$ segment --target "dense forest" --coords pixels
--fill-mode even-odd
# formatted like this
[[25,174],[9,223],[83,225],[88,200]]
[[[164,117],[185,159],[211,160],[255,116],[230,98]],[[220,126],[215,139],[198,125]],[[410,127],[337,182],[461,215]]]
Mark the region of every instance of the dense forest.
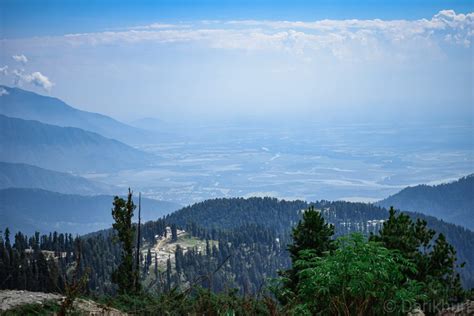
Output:
[[405,211],[415,211],[434,216],[440,219],[466,227],[472,230],[474,229],[474,218],[472,215],[472,207],[474,204],[474,173],[451,183],[446,183],[433,186],[427,185],[419,185],[412,187],[408,187],[397,193],[377,203],[384,207],[388,207],[393,206]]
[[[269,285],[270,281],[278,276],[278,271],[287,269],[291,264],[291,258],[286,246],[292,242],[291,230],[301,219],[305,210],[311,205],[336,229],[333,238],[360,231],[363,235],[377,234],[388,216],[386,210],[370,204],[322,201],[310,204],[302,201],[287,201],[270,198],[235,198],[210,200],[184,208],[156,221],[151,221],[141,225],[140,275],[146,291],[163,292],[176,288],[184,288],[194,285],[220,292],[236,288],[240,294],[257,294]],[[75,262],[77,243],[81,252],[80,270],[89,269],[87,292],[94,295],[114,294],[117,288],[111,281],[111,273],[120,263],[120,243],[115,242],[113,230],[107,230],[75,238],[70,235],[55,232],[48,235],[25,236],[18,231],[13,238],[6,229],[0,244],[1,278],[3,282],[0,287],[48,291],[61,291],[64,286],[64,275]],[[474,233],[461,227],[445,223],[434,218],[417,214],[409,214],[414,218],[426,219],[429,227],[446,236],[447,241],[455,247],[459,263],[466,262],[465,267],[460,270],[464,287],[472,287],[474,283],[472,244],[474,240]],[[164,264],[160,264],[153,247],[159,238],[163,238],[171,233],[170,246],[174,250]],[[177,240],[177,230],[186,232],[186,238],[202,241],[199,246],[184,248]]]
[[59,234],[56,232],[46,235],[41,235],[37,233],[29,237],[20,232],[16,233],[13,240],[11,240],[10,232],[7,227],[0,241],[0,284],[0,289],[26,289],[34,291],[59,292],[64,291],[64,276],[69,264],[73,262],[74,250],[74,240],[71,234]]

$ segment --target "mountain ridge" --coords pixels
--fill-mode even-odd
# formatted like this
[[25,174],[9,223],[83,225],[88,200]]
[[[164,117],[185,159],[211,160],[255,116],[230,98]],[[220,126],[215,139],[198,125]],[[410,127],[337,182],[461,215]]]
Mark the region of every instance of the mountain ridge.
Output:
[[118,189],[110,185],[96,181],[93,181],[73,174],[50,170],[27,164],[21,163],[0,162],[0,189],[13,188],[37,188],[60,193],[69,194],[90,195],[111,194]]
[[437,217],[437,218],[469,228],[474,231],[474,174],[470,174],[455,181],[434,185],[419,185],[402,189],[401,191],[378,202],[376,204],[387,208],[391,206],[406,211],[417,212]]
[[126,143],[135,144],[152,140],[152,135],[147,131],[127,124],[119,121],[106,115],[82,110],[75,108],[58,98],[38,94],[30,91],[8,86],[0,85],[0,89],[3,89],[7,92],[0,96],[0,114],[11,117],[29,120],[35,120],[47,124],[55,125],[63,127],[74,127],[97,133],[106,137],[116,139]]
[[114,139],[107,138],[99,134],[73,127],[63,127],[42,123],[38,121],[13,118],[0,114],[0,144],[2,148],[0,161],[15,163],[25,163],[56,171],[101,171],[122,169],[151,163],[153,155],[141,151]]
[[[35,188],[10,188],[0,190],[0,216],[4,225],[8,226],[13,231],[19,231],[30,234],[36,231],[45,232],[58,230],[70,233],[84,234],[110,227],[113,221],[111,213],[113,199],[113,195],[101,195],[89,196],[73,194],[66,194]],[[181,207],[178,203],[142,198],[142,221],[157,219]]]

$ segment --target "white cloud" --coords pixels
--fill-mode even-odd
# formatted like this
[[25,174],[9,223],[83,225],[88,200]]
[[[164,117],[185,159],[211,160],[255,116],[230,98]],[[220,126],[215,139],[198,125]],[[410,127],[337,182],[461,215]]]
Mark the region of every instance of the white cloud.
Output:
[[322,20],[309,22],[293,21],[246,20],[242,21],[202,21],[185,24],[180,23],[172,24],[157,23],[120,30],[101,32],[71,34],[38,38],[3,40],[4,44],[31,50],[39,50],[48,47],[59,50],[85,46],[94,47],[98,46],[133,45],[144,43],[151,45],[164,45],[185,44],[214,49],[239,50],[250,52],[266,51],[293,54],[303,60],[318,60],[318,56],[329,56],[338,60],[354,62],[367,61],[384,61],[388,60],[404,62],[408,60],[442,60],[449,52],[449,47],[455,45],[461,49],[470,48],[474,33],[474,13],[458,14],[452,10],[442,10],[429,19],[407,20],[383,20],[379,19],[365,20],[352,19],[344,20]]
[[4,76],[8,75],[8,66],[6,65],[2,67],[0,67],[0,74],[4,75]]
[[0,88],[0,96],[6,95],[10,94],[9,93],[5,88],[1,87]]
[[28,83],[32,84],[38,87],[42,88],[47,91],[50,91],[54,84],[50,81],[48,77],[44,75],[39,72],[34,72],[30,74],[26,74],[22,71],[14,70],[13,73],[15,77],[15,84],[20,85],[25,82]]
[[17,62],[19,62],[23,64],[26,64],[28,61],[27,57],[25,55],[21,54],[22,55],[13,55],[12,58]]
[[309,22],[297,21],[282,21],[260,20],[245,20],[229,21],[225,24],[240,26],[263,27],[275,29],[306,29],[320,31],[344,31],[362,29],[366,29],[390,32],[395,33],[410,33],[414,34],[421,33],[431,30],[461,29],[472,28],[474,21],[474,13],[462,14],[457,14],[452,10],[442,10],[429,20],[425,19],[413,20],[383,20],[379,19],[367,20],[350,19],[346,20],[331,20],[327,19],[323,20]]
[[238,21],[215,21],[211,24],[207,21],[187,25],[185,29],[182,24],[164,24],[156,23],[124,31],[113,31],[92,33],[70,34],[60,38],[48,38],[51,43],[59,41],[74,46],[91,45],[135,44],[143,42],[159,44],[182,43],[196,43],[216,49],[237,49],[251,51],[269,50],[311,55],[317,52],[326,52],[338,59],[354,60],[391,58],[403,60],[415,56],[426,58],[427,51],[434,56],[442,56],[442,45],[460,45],[469,48],[474,34],[474,13],[464,14],[456,14],[452,9],[439,12],[430,19],[408,20],[382,20],[378,19],[368,20],[322,20],[313,22],[252,20]]

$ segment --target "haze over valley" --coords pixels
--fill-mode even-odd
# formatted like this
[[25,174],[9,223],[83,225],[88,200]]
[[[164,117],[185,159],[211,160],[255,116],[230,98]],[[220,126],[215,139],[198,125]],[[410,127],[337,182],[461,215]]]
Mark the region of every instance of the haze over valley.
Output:
[[1,0],[0,35],[0,314],[14,315],[360,315],[472,315],[474,311],[474,5],[468,1],[306,1],[218,1],[214,0],[114,1]]
[[[474,156],[472,142],[473,126],[464,124],[396,123],[389,125],[375,122],[362,124],[342,124],[321,121],[271,122],[260,121],[208,123],[197,121],[193,124],[157,120],[153,130],[134,127],[97,114],[81,112],[58,100],[3,86],[8,95],[1,96],[8,101],[1,102],[0,113],[3,121],[2,144],[5,149],[1,160],[26,163],[61,172],[68,172],[125,191],[130,186],[148,197],[185,205],[216,197],[255,196],[270,196],[288,199],[318,200],[323,199],[374,202],[393,194],[408,186],[449,182],[471,173]],[[99,117],[103,129],[109,121],[126,131],[131,130],[129,144],[97,135],[101,128],[94,128],[94,124]],[[55,117],[71,128],[50,125]],[[12,134],[8,123],[19,129]],[[88,189],[84,187],[73,193],[80,193]],[[19,106],[13,107],[11,102],[17,102]]]

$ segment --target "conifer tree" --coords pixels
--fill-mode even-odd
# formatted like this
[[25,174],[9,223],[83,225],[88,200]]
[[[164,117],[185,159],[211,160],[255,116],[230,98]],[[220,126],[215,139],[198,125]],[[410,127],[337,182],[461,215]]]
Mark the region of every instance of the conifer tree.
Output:
[[6,249],[9,250],[11,248],[10,235],[10,231],[8,227],[5,229],[4,236],[4,240]]
[[147,254],[146,257],[146,270],[147,272],[150,266],[151,266],[152,260],[151,248],[148,248]]
[[155,278],[158,279],[158,272],[159,274],[158,267],[158,261],[157,254],[155,251],[154,260],[155,260],[154,269]]
[[133,212],[135,208],[132,198],[132,191],[129,189],[127,201],[117,196],[114,197],[112,215],[115,221],[113,227],[117,233],[116,238],[121,244],[122,248],[121,255],[121,262],[117,269],[112,274],[112,281],[118,285],[118,289],[120,293],[126,293],[130,294],[135,292],[136,288],[134,282],[136,278],[133,267],[133,258],[134,227],[132,225]]
[[434,239],[436,232],[428,227],[426,221],[418,219],[414,223],[409,216],[403,213],[397,213],[391,206],[388,220],[384,222],[383,226],[378,235],[371,234],[370,240],[382,243],[382,245],[389,249],[396,249],[406,258],[415,263],[416,268],[416,272],[408,270],[405,273],[407,277],[425,283],[431,302],[443,302],[447,303],[458,302],[464,298],[464,292],[460,283],[460,278],[456,268],[462,267],[463,265],[456,266],[456,252],[453,246],[448,243],[444,235],[440,234]]
[[177,228],[176,224],[172,224],[171,227],[171,231],[172,235],[171,239],[174,243],[175,240],[176,242],[178,238],[177,235]]
[[319,211],[315,210],[313,205],[303,212],[303,217],[300,221],[297,226],[293,228],[292,234],[293,242],[288,248],[293,262],[299,259],[299,255],[300,251],[310,249],[318,256],[322,256],[324,253],[335,249],[332,237],[334,234],[334,226],[327,223]]
[[171,272],[172,274],[171,267],[171,260],[169,257],[167,260],[166,278],[166,288],[168,292],[171,290]]
[[284,303],[288,301],[289,297],[294,295],[298,282],[298,275],[299,269],[296,263],[301,257],[301,252],[310,249],[315,256],[320,257],[336,248],[332,237],[334,234],[334,226],[327,223],[320,212],[314,209],[314,205],[303,211],[303,217],[292,231],[293,243],[288,246],[292,263],[292,267],[290,269],[279,273],[283,277],[282,281],[283,291],[278,291],[280,300]]

